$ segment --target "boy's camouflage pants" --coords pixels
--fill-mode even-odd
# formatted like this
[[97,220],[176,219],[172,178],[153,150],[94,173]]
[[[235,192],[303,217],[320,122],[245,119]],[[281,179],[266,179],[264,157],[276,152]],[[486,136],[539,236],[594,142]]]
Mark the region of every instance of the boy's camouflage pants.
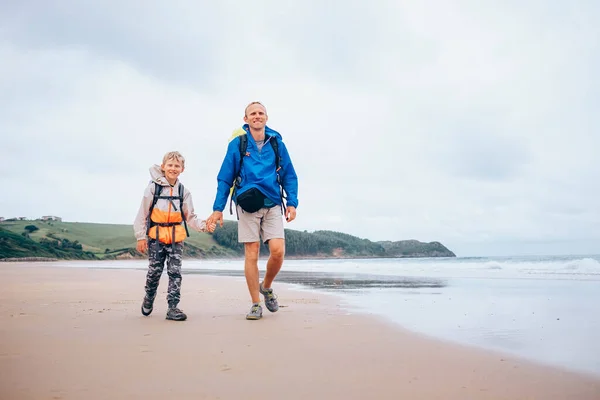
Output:
[[147,275],[145,289],[147,298],[151,300],[155,299],[156,294],[160,279],[166,262],[167,266],[167,273],[169,278],[167,300],[169,307],[172,308],[176,307],[180,301],[180,293],[182,277],[181,271],[183,248],[183,242],[168,244],[161,243],[151,239],[148,243],[149,261],[149,269]]

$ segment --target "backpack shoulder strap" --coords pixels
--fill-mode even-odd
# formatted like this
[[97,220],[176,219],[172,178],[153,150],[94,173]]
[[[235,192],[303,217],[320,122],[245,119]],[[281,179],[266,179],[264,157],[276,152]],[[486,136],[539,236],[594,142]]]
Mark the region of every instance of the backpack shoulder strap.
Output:
[[276,137],[272,137],[269,141],[270,142],[275,154],[276,164],[276,171],[279,171],[280,167],[281,159],[279,154],[278,141]]
[[149,212],[151,214],[154,207],[157,202],[157,201],[160,196],[162,189],[162,185],[158,184],[159,183],[154,182],[155,187],[154,189],[153,200],[151,204]]
[[187,225],[186,219],[183,211],[184,197],[184,193],[185,189],[183,184],[179,181],[179,192],[180,210],[182,219],[186,232],[187,237],[189,237],[189,231]]
[[277,181],[279,185],[280,189],[280,194],[282,209],[283,214],[287,197],[283,188],[282,182],[279,173],[281,166],[281,158],[279,152],[278,142],[277,137],[271,137],[270,142],[275,154],[275,162],[277,177]]
[[233,185],[233,191],[231,192],[230,205],[230,214],[233,215],[233,200],[234,194],[236,190],[239,185],[241,179],[240,177],[244,159],[247,149],[248,141],[247,132],[238,136],[239,138],[239,152],[240,158],[239,169],[237,174],[234,178]]
[[154,207],[157,201],[160,196],[162,189],[162,185],[157,184],[159,183],[154,182],[154,188],[153,199],[151,204],[149,210],[147,221],[147,230],[149,230],[152,225],[151,217],[153,210]]
[[241,172],[241,168],[247,150],[248,140],[247,134],[243,134],[239,136],[240,140],[239,146],[240,158],[240,174]]

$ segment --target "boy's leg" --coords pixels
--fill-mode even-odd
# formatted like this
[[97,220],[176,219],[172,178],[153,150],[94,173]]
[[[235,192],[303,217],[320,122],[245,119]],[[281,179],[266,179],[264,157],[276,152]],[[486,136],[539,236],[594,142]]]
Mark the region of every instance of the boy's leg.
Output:
[[153,304],[162,273],[164,268],[164,264],[166,255],[164,245],[151,239],[148,243],[149,265],[146,278],[144,303],[142,307],[142,312],[144,315],[148,315],[152,312]]
[[169,279],[167,300],[169,308],[176,308],[180,301],[181,284],[182,280],[181,271],[183,251],[183,241],[166,246],[167,260],[167,271]]

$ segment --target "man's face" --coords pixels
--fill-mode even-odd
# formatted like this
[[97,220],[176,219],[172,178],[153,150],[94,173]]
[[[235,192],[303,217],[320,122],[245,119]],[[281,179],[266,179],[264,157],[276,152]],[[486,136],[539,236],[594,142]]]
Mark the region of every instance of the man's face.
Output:
[[251,104],[248,108],[244,117],[244,121],[253,129],[257,129],[259,130],[264,128],[267,122],[268,118],[266,113],[266,109],[262,105],[258,104]]

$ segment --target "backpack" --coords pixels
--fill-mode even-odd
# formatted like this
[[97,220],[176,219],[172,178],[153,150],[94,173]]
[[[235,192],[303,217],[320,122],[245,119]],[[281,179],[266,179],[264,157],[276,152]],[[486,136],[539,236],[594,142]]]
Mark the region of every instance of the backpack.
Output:
[[[179,211],[181,213],[182,221],[184,225],[186,232],[187,237],[190,237],[184,213],[183,212],[183,206],[184,188],[183,184],[179,183],[179,192],[177,196],[161,196],[161,193],[163,186],[155,182],[154,181],[155,187],[153,198],[149,211],[147,222],[147,233],[149,233],[150,229],[155,226],[157,231],[156,237],[158,243],[158,226],[173,226],[173,238],[175,237],[174,230],[175,230],[175,226],[180,224],[179,222],[163,223],[157,223],[152,221],[151,218],[152,212],[155,205],[159,198],[164,199],[168,199],[173,207],[175,211]],[[179,199],[180,203],[180,210],[178,210],[173,201],[173,199]]]
[[[238,135],[240,139],[239,145],[240,161],[239,171],[233,182],[233,186],[230,192],[231,193],[230,206],[230,214],[233,214],[232,204],[235,191],[238,189],[241,182],[241,174],[244,158],[246,155],[248,140],[247,133],[244,131]],[[269,141],[275,153],[275,166],[277,174],[277,179],[280,189],[280,195],[282,207],[282,214],[283,212],[284,203],[286,198],[284,190],[281,183],[281,179],[279,174],[281,159],[279,152],[277,138],[272,136]],[[236,132],[234,132],[234,139]]]

